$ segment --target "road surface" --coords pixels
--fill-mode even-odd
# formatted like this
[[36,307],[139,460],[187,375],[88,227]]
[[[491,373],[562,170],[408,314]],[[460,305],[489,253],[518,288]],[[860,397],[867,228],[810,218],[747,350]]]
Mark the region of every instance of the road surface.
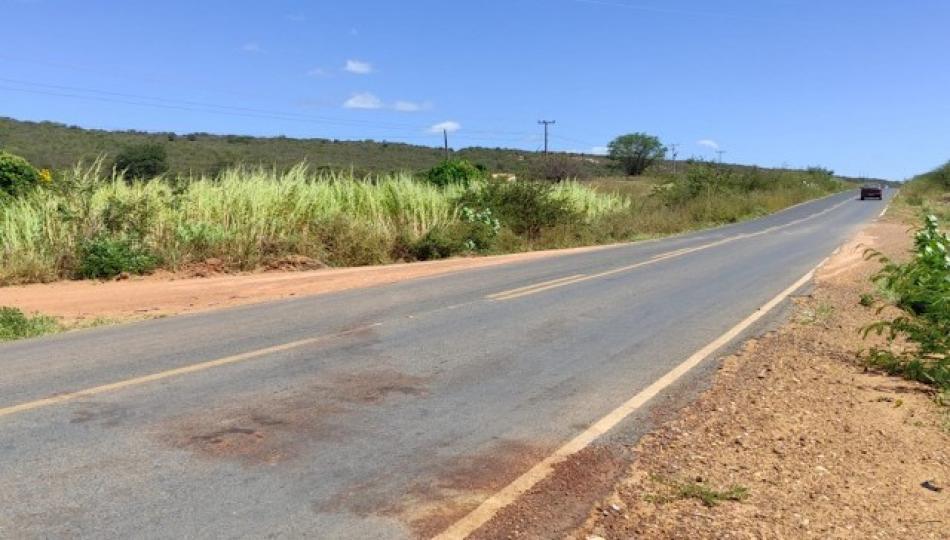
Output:
[[851,192],[801,205],[763,219],[667,239],[455,273],[396,284],[65,334],[0,346],[0,538],[402,538],[432,535],[458,518],[791,285],[882,210],[887,202],[861,201]]

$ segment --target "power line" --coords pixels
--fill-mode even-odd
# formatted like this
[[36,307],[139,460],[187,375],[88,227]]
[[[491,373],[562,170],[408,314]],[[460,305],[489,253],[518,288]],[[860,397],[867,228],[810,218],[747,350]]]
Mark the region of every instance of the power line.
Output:
[[554,120],[539,120],[538,123],[544,126],[544,154],[548,154],[548,129],[549,125],[553,125],[557,122]]
[[[388,122],[371,122],[356,120],[345,120],[333,118],[240,106],[222,105],[202,102],[142,95],[43,83],[4,78],[0,78],[0,82],[58,90],[96,94],[156,102],[189,107],[182,110],[197,110],[201,112],[211,112],[192,108],[197,107],[272,116],[281,119],[304,119],[342,125],[395,128],[423,129],[423,126]],[[137,105],[154,105],[149,103],[116,101],[116,102]],[[69,95],[61,94],[66,97],[91,98],[94,96]],[[100,101],[108,101],[103,98],[93,98]]]

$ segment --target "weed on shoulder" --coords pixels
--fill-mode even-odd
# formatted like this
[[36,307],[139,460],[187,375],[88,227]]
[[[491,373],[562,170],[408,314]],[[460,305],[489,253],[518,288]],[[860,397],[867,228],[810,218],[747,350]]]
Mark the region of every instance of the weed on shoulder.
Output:
[[662,504],[685,499],[694,499],[698,500],[708,507],[712,507],[726,501],[740,502],[748,498],[749,494],[748,488],[736,485],[725,489],[718,489],[707,485],[699,480],[680,481],[666,477],[655,475],[651,477],[657,485],[661,488],[659,493],[650,494],[645,497],[646,501]]
[[29,316],[16,307],[0,307],[0,342],[35,337],[62,331],[62,327],[56,319],[50,316],[40,315]]

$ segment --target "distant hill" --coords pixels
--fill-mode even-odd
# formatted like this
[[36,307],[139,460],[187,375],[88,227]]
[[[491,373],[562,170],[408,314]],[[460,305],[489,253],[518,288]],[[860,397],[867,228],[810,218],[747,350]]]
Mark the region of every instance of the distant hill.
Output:
[[[213,173],[227,166],[239,163],[287,168],[304,160],[316,167],[339,169],[352,169],[359,174],[426,170],[443,159],[443,149],[401,143],[369,141],[345,141],[319,138],[299,139],[284,137],[258,137],[201,133],[184,134],[132,131],[112,131],[88,129],[51,122],[32,122],[0,117],[0,147],[24,157],[36,166],[57,169],[70,166],[81,160],[89,161],[103,153],[110,162],[124,147],[145,142],[161,143],[166,149],[171,172],[183,174]],[[493,171],[514,173],[523,176],[541,166],[543,156],[537,153],[512,149],[471,147],[454,151],[453,155],[484,165]],[[601,156],[573,154],[571,160],[583,176],[603,176],[611,174],[607,159]]]
[[[38,167],[62,169],[83,160],[87,162],[105,154],[108,164],[124,147],[147,142],[163,144],[167,152],[171,174],[213,174],[226,167],[237,164],[258,165],[285,169],[305,160],[316,168],[351,169],[358,175],[399,171],[416,172],[426,170],[441,161],[444,156],[442,148],[381,141],[350,141],[320,138],[302,139],[283,137],[259,137],[202,133],[180,134],[164,132],[116,131],[89,129],[52,122],[33,122],[0,117],[0,148],[22,156]],[[502,148],[469,147],[453,151],[453,155],[485,166],[493,172],[513,173],[522,178],[542,177],[551,172],[552,165],[568,171],[568,176],[586,178],[618,175],[607,158],[600,155],[552,153],[553,160],[537,152]],[[671,162],[656,163],[653,173],[671,171]],[[723,164],[738,169],[747,169],[753,166]],[[857,181],[862,179],[839,177],[844,180]]]

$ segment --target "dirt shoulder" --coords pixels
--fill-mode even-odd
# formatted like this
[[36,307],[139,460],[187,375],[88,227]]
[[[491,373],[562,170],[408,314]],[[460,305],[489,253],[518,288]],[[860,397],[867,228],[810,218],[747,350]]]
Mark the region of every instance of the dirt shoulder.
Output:
[[210,277],[183,277],[167,273],[115,281],[67,281],[0,288],[0,306],[16,307],[28,313],[40,313],[62,318],[65,322],[79,322],[103,318],[118,321],[205,311],[272,300],[337,292],[350,289],[388,284],[471,269],[601,249],[609,246],[595,246],[560,250],[551,250],[509,255],[449,259],[437,261],[365,267],[281,272],[267,272],[235,275],[211,273]]
[[898,256],[911,245],[906,224],[880,221],[867,227],[819,271],[813,293],[797,299],[792,320],[776,331],[745,344],[739,353],[725,359],[711,389],[669,422],[640,440],[633,450],[634,460],[610,496],[592,510],[586,522],[569,538],[946,538],[950,527],[950,422],[927,387],[892,377],[867,372],[855,360],[858,351],[867,347],[857,330],[875,318],[874,309],[861,306],[858,301],[877,265],[861,259],[865,245]]

